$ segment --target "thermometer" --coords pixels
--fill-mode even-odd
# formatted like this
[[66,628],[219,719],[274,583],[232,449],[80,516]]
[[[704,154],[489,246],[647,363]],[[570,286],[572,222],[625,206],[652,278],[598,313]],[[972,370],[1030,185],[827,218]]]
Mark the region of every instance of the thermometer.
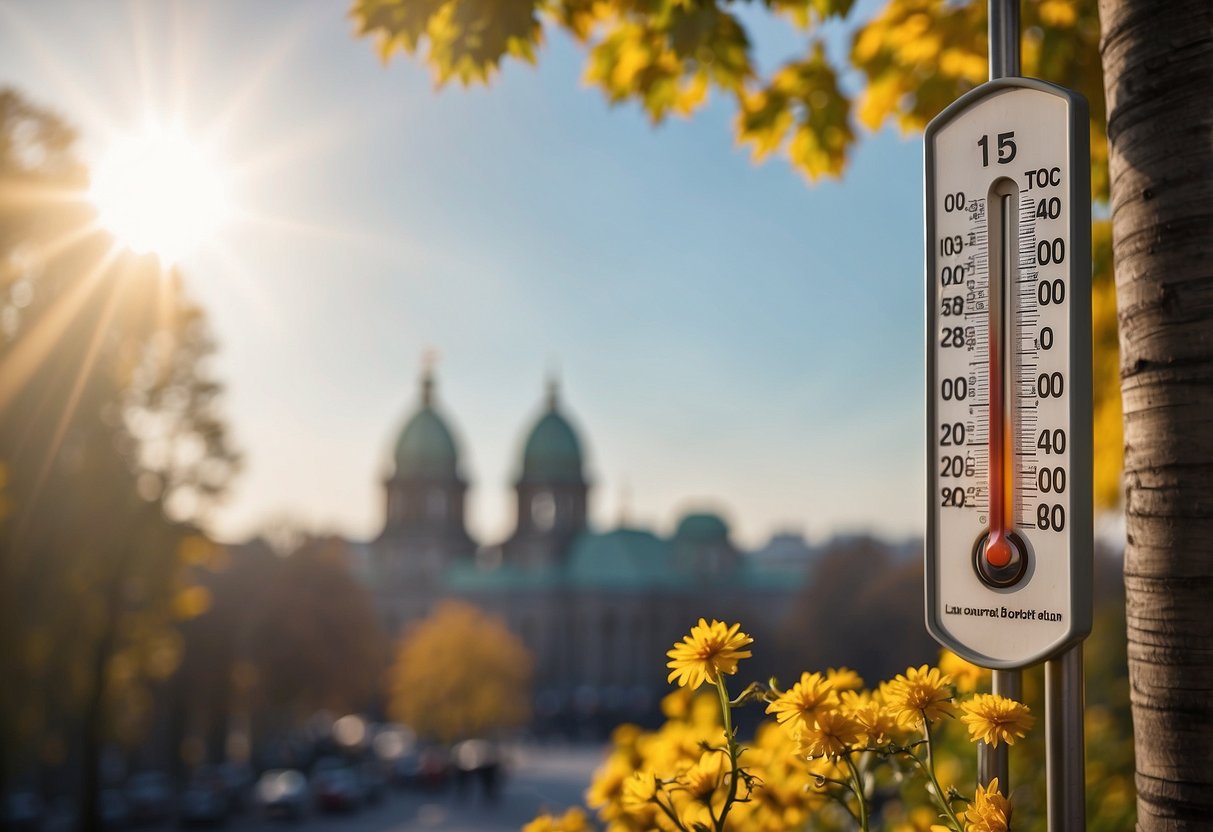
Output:
[[1034,79],[1006,78],[989,82],[963,96],[931,122],[925,133],[928,515],[926,595],[928,628],[936,639],[973,662],[995,668],[1021,667],[1050,657],[1087,634],[1090,628],[1091,553],[1090,228],[1088,117],[1085,101],[1077,93]]

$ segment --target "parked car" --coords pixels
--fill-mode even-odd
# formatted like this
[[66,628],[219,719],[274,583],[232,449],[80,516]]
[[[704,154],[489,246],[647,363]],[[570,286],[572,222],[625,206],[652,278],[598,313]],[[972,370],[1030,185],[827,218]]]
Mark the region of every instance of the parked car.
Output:
[[276,769],[265,772],[258,781],[254,789],[254,797],[258,811],[266,817],[283,817],[293,820],[302,819],[307,813],[310,794],[307,779],[303,773],[294,769]]
[[124,789],[132,820],[135,824],[144,823],[157,823],[165,821],[170,817],[172,809],[172,782],[166,773],[155,771],[147,771],[135,774],[127,782]]
[[118,830],[125,829],[130,825],[131,817],[129,805],[121,790],[111,788],[102,790],[99,796],[99,811],[102,828],[108,830]]
[[42,801],[36,792],[26,789],[12,790],[4,796],[0,809],[0,828],[17,832],[35,832],[42,827],[45,812],[45,808]]
[[357,811],[366,798],[366,791],[356,771],[350,766],[336,760],[323,759],[317,763],[313,773],[312,784],[316,807],[323,811]]
[[182,826],[214,826],[222,824],[228,819],[228,801],[224,791],[220,785],[211,780],[195,779],[186,788],[181,795],[179,821]]
[[398,785],[404,788],[416,788],[428,791],[436,791],[446,786],[451,772],[451,765],[449,755],[444,749],[437,747],[429,747],[403,753],[395,762],[393,769],[393,778]]
[[377,760],[369,759],[362,761],[357,768],[357,773],[361,783],[364,798],[368,804],[377,804],[382,801],[386,793],[388,782],[385,766]]
[[247,806],[253,784],[255,779],[253,771],[249,765],[232,762],[227,762],[217,767],[219,779],[223,782],[228,803],[228,809],[230,813],[238,813],[243,811]]

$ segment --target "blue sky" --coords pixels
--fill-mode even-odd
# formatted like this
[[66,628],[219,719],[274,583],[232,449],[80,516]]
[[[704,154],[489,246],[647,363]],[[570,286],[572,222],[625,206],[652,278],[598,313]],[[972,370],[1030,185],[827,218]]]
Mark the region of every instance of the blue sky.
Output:
[[[211,524],[223,538],[241,537],[273,518],[293,517],[307,527],[369,537],[381,521],[380,483],[394,436],[415,403],[422,352],[438,351],[438,398],[461,443],[465,472],[473,482],[469,518],[473,533],[489,541],[509,531],[511,492],[522,436],[541,408],[545,373],[558,369],[566,407],[588,447],[597,524],[614,525],[626,490],[631,522],[668,530],[686,508],[723,510],[744,544],[760,543],[774,530],[799,530],[817,539],[839,529],[919,534],[922,512],[921,142],[886,132],[865,138],[843,182],[809,186],[780,159],[757,167],[731,137],[732,107],[716,102],[691,119],[653,128],[634,107],[612,107],[580,82],[583,54],[560,36],[550,39],[537,68],[510,65],[490,89],[434,91],[426,68],[406,58],[382,65],[369,42],[354,39],[344,2],[176,3],[0,2],[0,78],[79,124],[86,158],[102,153],[109,132],[138,125],[147,112],[180,114],[191,132],[214,134],[222,158],[242,171],[236,196],[249,215],[184,264],[190,289],[206,308],[221,348],[213,370],[227,385],[226,409],[247,468]],[[801,45],[792,33],[764,22],[760,27],[765,63]]]

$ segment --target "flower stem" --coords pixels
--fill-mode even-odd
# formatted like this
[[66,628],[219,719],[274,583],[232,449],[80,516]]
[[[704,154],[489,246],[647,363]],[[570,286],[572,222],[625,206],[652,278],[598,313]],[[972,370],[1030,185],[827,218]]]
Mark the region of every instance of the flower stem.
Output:
[[716,823],[717,831],[723,832],[725,821],[732,805],[736,800],[738,776],[738,765],[739,757],[737,744],[732,730],[730,700],[722,672],[717,674],[717,689],[722,711],[722,717],[728,750],[730,766],[730,779],[727,797]]
[[844,754],[843,758],[850,773],[852,782],[851,788],[855,793],[858,804],[858,816],[861,832],[869,832],[869,824],[868,815],[864,793],[863,783],[858,770],[851,759],[849,754]]
[[672,822],[680,832],[687,832],[686,828],[670,806],[668,806],[662,801],[658,795],[654,795],[653,801],[660,809]]
[[942,808],[953,825],[957,832],[963,832],[963,827],[950,806],[935,774],[933,756],[933,745],[930,727],[930,721],[923,713],[923,724],[926,747],[926,764],[924,765],[916,753],[911,755],[919,764],[928,776],[934,788],[934,794],[938,805]]

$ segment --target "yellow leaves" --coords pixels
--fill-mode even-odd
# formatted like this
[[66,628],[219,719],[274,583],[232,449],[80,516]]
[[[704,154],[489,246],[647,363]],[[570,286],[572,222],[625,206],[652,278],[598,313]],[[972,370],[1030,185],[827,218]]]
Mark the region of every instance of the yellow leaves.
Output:
[[670,3],[648,16],[618,14],[612,17],[599,14],[595,19],[605,33],[591,47],[584,78],[586,83],[599,86],[613,104],[632,99],[640,102],[653,122],[659,122],[670,114],[687,116],[704,103],[712,85],[728,90],[738,90],[752,73],[748,42],[744,30],[734,16],[711,4]]
[[1039,5],[1039,12],[1040,20],[1047,25],[1061,27],[1073,26],[1079,17],[1075,7],[1076,4],[1067,0],[1044,0]]
[[1120,368],[1116,296],[1112,269],[1111,224],[1109,220],[1099,220],[1092,225],[1092,303],[1094,490],[1096,506],[1113,507],[1120,502],[1123,462],[1123,421],[1120,391]]
[[497,730],[523,724],[529,717],[530,679],[533,660],[523,645],[498,619],[485,615],[473,606],[459,602],[444,602],[428,617],[410,630],[402,643],[390,674],[389,712],[393,718],[410,726],[421,736],[446,741],[482,736]]
[[180,620],[186,620],[197,617],[210,609],[212,599],[209,591],[206,587],[199,585],[194,585],[185,588],[178,592],[173,600],[173,615]]
[[502,58],[508,55],[529,62],[535,60],[535,47],[543,40],[537,5],[531,0],[356,0],[351,11],[359,35],[374,38],[379,56],[386,61],[397,51],[415,55],[424,43],[429,45],[425,56],[440,87],[455,78],[464,84],[487,83],[498,68]]
[[846,163],[846,153],[855,138],[849,123],[850,101],[840,92],[835,71],[827,59],[822,44],[818,42],[807,59],[790,62],[776,72],[767,87],[742,93],[736,127],[739,141],[750,145],[756,161],[783,147],[796,169],[803,172],[810,180],[841,175]]
[[223,547],[217,544],[200,534],[190,534],[183,537],[178,544],[178,558],[184,566],[206,566],[216,570],[227,564],[227,554]]
[[[837,89],[838,68],[824,57],[819,43],[813,40],[807,55],[788,64],[763,81],[756,81],[747,31],[724,3],[683,0],[369,0],[355,0],[351,11],[358,35],[373,38],[384,61],[397,52],[423,54],[440,86],[455,78],[465,84],[489,82],[505,56],[533,63],[543,39],[543,19],[566,30],[589,49],[583,80],[601,89],[611,103],[637,101],[655,124],[670,115],[688,116],[704,104],[714,86],[737,100],[736,137],[760,161],[780,150],[810,180],[841,175],[855,137],[851,125],[851,101]],[[987,78],[985,0],[887,0],[874,17],[856,28],[848,60],[865,78],[855,113],[860,124],[872,131],[891,121],[904,133],[920,131],[944,106]],[[1105,118],[1096,0],[1036,0],[1023,4],[1023,74],[1050,80],[1082,91],[1091,106],[1092,193],[1105,200],[1108,190]],[[765,0],[765,7],[805,30],[850,13],[854,0]]]

